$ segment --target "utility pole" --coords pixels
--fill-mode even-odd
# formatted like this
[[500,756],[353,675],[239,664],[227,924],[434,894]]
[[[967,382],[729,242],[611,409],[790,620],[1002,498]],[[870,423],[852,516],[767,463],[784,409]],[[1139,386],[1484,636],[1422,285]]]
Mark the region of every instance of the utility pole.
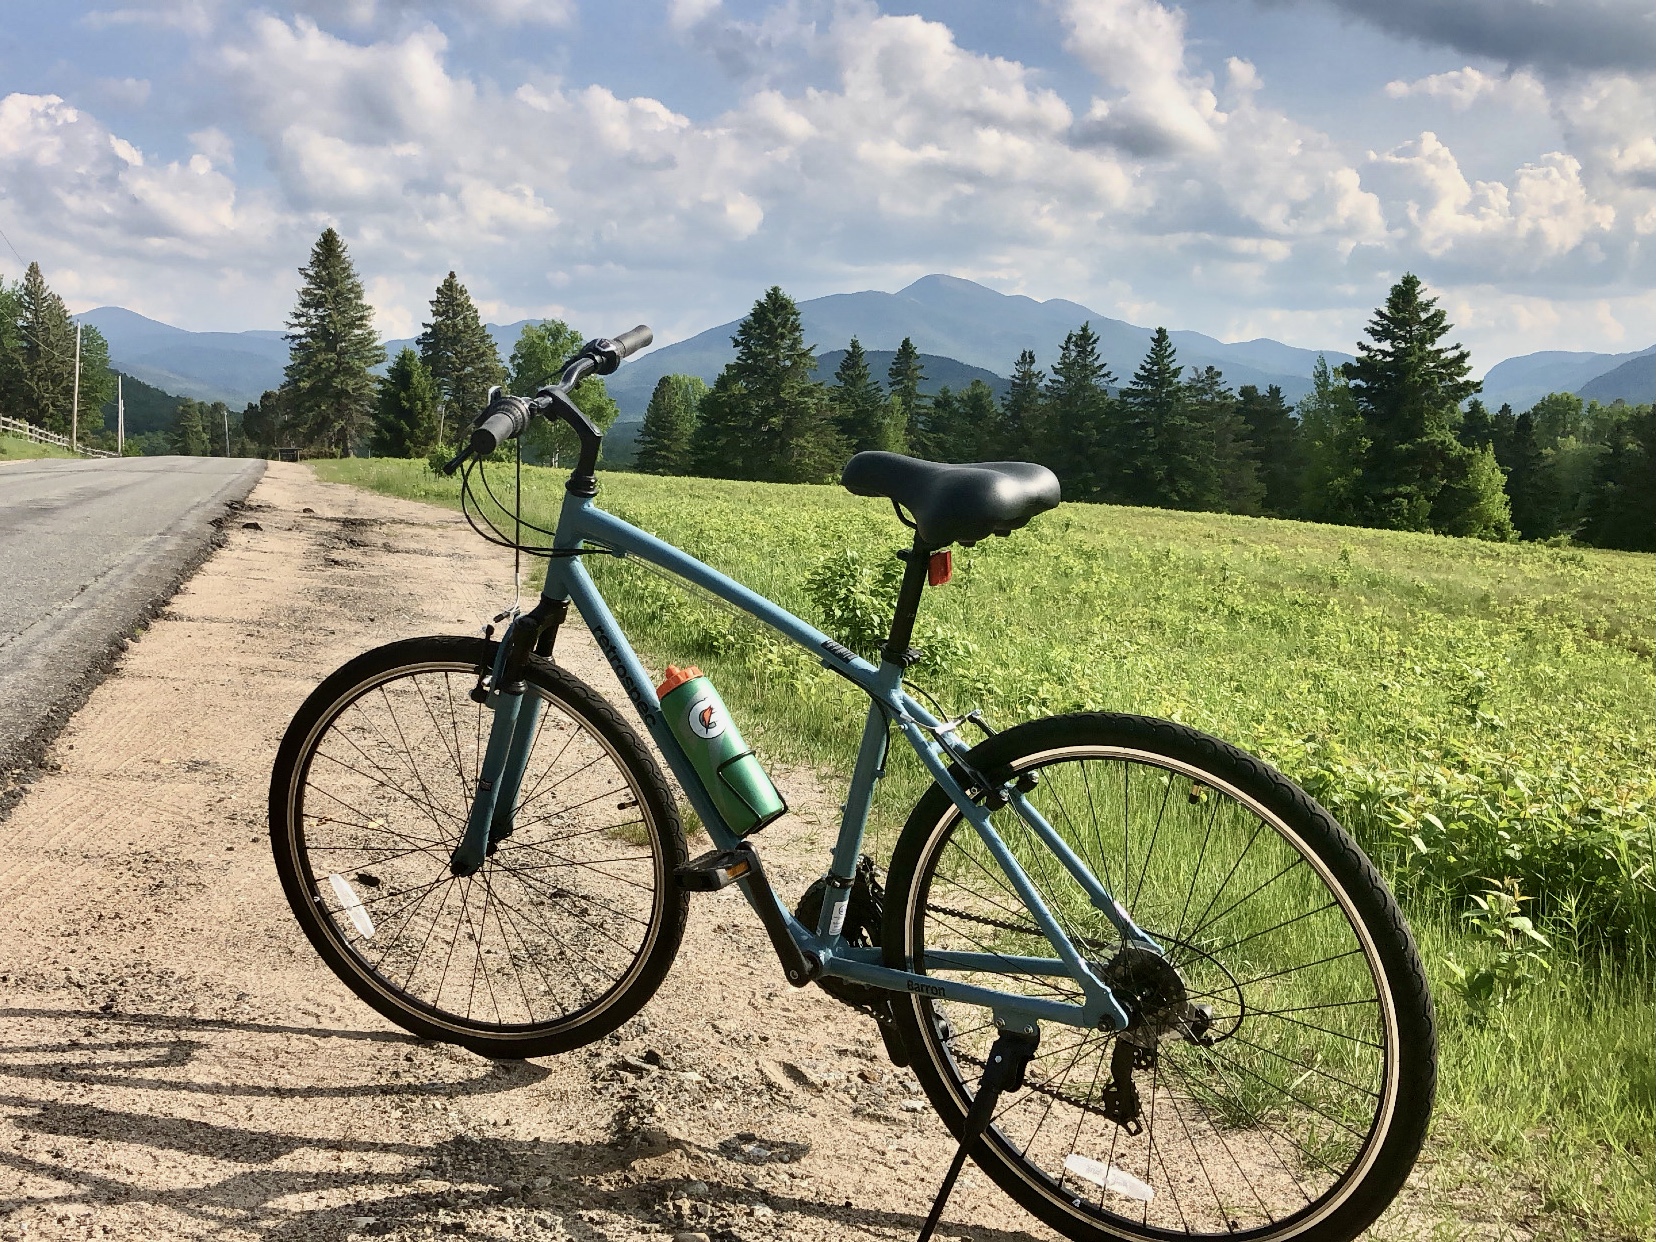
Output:
[[117,372],[117,456],[124,455],[124,407],[123,376]]
[[230,457],[230,433],[228,423],[228,410],[227,405],[224,408],[223,418],[224,422],[224,433],[226,449],[225,455],[227,459]]
[[71,449],[78,452],[78,401],[80,385],[80,368],[82,325],[77,320],[76,329],[75,368],[73,387]]

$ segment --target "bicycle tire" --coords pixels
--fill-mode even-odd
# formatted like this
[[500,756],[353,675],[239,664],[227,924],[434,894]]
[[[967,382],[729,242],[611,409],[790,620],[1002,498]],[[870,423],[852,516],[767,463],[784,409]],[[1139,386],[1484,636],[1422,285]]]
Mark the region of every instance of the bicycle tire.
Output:
[[688,898],[672,881],[686,850],[676,804],[650,752],[605,699],[562,669],[537,657],[526,670],[526,685],[542,712],[518,799],[516,832],[495,845],[477,875],[455,878],[448,861],[465,821],[492,712],[469,694],[492,668],[498,644],[474,637],[437,636],[398,641],[364,653],[338,669],[307,698],[286,731],[271,774],[269,831],[284,892],[309,941],[329,967],[362,1001],[416,1036],[460,1045],[493,1058],[525,1058],[561,1052],[600,1039],[638,1012],[663,981],[681,942]]
[[[1425,1140],[1436,1082],[1435,1019],[1418,952],[1398,907],[1370,862],[1322,806],[1266,763],[1188,727],[1138,716],[1089,712],[1029,722],[989,738],[969,754],[979,772],[1035,775],[1029,798],[1166,952],[1163,964],[1122,946],[1120,935],[1009,807],[992,813],[1000,834],[1091,965],[1126,1003],[1134,1023],[1121,1034],[1047,1024],[1027,1084],[998,1104],[995,1123],[970,1149],[975,1161],[1016,1201],[1066,1237],[1085,1240],[1213,1237],[1344,1242],[1371,1224],[1401,1188]],[[1022,904],[977,874],[988,854],[947,796],[934,784],[915,806],[893,854],[882,940],[888,966],[926,973],[928,951],[975,946],[992,954],[1054,956]],[[992,1027],[985,1012],[913,994],[891,1000],[914,1070],[944,1122],[959,1136]],[[1072,982],[1006,970],[954,976],[1028,994],[1080,1000]],[[1233,860],[1222,856],[1246,830],[1253,834]],[[973,889],[988,889],[987,903],[968,908]],[[1136,1109],[1137,1136],[1118,1118]]]

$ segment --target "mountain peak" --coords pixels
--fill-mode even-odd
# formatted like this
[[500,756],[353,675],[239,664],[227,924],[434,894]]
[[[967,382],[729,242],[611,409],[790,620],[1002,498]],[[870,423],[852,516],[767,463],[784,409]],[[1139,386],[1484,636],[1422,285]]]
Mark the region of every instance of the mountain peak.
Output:
[[1006,296],[994,290],[965,278],[939,273],[935,273],[921,277],[899,291],[897,296],[909,297],[921,301],[930,301],[940,296],[952,299],[974,298],[981,301],[994,301]]

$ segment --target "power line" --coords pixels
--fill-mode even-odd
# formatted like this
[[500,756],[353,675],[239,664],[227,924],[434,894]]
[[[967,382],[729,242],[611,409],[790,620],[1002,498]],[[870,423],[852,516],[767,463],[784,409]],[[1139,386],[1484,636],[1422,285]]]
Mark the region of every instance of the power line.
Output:
[[2,229],[0,229],[0,239],[4,239],[7,246],[12,252],[20,264],[24,264],[25,261]]
[[[69,356],[54,349],[50,349],[43,343],[37,339],[32,337],[23,328],[19,322],[16,329],[38,349],[62,361],[70,361]],[[3,229],[0,229],[0,237],[15,256],[20,265],[27,266],[26,262]]]

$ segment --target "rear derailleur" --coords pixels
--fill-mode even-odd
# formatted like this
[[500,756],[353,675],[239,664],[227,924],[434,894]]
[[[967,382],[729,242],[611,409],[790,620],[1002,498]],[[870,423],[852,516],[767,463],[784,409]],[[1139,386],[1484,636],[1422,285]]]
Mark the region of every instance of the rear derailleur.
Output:
[[1099,973],[1128,1014],[1129,1022],[1117,1035],[1110,1062],[1110,1077],[1102,1089],[1096,1110],[1131,1136],[1142,1132],[1142,1106],[1132,1074],[1157,1068],[1160,1042],[1174,1036],[1204,1047],[1212,1044],[1213,1007],[1189,1003],[1185,984],[1176,967],[1158,952],[1128,943],[1103,968]]

